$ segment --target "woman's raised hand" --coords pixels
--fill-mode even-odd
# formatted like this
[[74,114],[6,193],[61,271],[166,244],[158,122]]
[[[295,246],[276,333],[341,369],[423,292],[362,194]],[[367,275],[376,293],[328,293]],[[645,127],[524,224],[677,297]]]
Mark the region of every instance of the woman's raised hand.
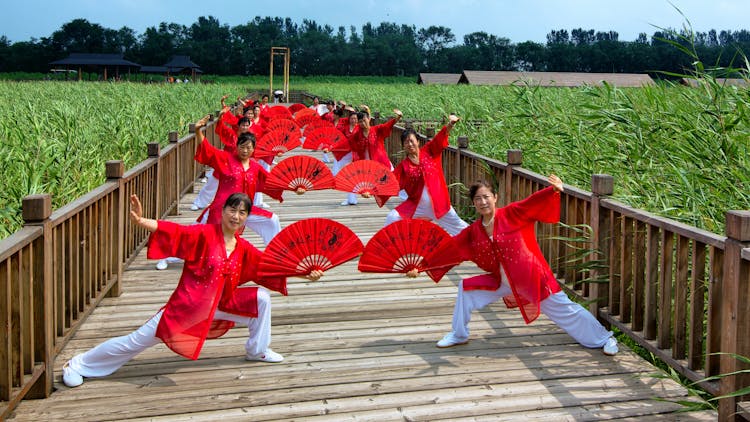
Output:
[[549,178],[548,176],[548,181],[554,189],[555,191],[559,192],[563,192],[564,190],[564,186],[562,180],[557,176],[553,174],[550,174]]
[[140,219],[141,221],[143,211],[142,210],[142,205],[137,195],[135,194],[131,194],[130,199],[130,217],[133,224],[139,225]]
[[448,121],[451,126],[456,124],[460,119],[459,117],[454,114],[450,114],[448,117]]

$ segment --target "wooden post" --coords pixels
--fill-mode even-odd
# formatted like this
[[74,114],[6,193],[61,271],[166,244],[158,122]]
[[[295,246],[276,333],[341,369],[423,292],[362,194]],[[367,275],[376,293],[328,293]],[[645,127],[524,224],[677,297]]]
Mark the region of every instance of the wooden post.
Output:
[[[147,143],[147,154],[149,158],[153,158],[157,160],[154,177],[154,186],[152,186],[153,191],[154,213],[153,215],[158,219],[163,217],[161,213],[161,200],[160,202],[161,181],[160,144],[156,142]],[[144,209],[144,213],[149,211]]]
[[505,188],[505,201],[503,205],[507,205],[513,201],[512,192],[513,167],[520,166],[522,165],[522,150],[513,149],[507,151],[507,161],[508,165],[505,170],[504,184]]
[[[727,237],[724,250],[722,302],[722,325],[721,352],[725,353],[720,356],[720,373],[726,374],[736,371],[747,369],[747,365],[743,364],[730,354],[734,354],[750,358],[750,314],[747,310],[747,304],[750,299],[750,264],[741,257],[742,249],[750,246],[750,211],[727,211],[725,231]],[[722,396],[750,386],[750,376],[746,375],[724,376],[720,383],[720,392]],[[737,402],[741,401],[741,397],[732,397],[719,400],[719,421],[739,421],[744,419],[736,413]]]
[[[455,179],[451,181],[452,183],[463,182],[468,186],[475,181],[469,180],[464,181],[461,172],[462,168],[461,164],[462,158],[462,152],[461,150],[466,148],[466,146],[462,146],[461,138],[467,139],[466,145],[468,145],[468,138],[465,136],[459,136],[458,139],[458,148],[455,155],[453,174]],[[462,202],[461,193],[460,189],[455,188],[452,199],[452,203],[457,206],[462,206]]]
[[106,162],[106,174],[107,182],[117,183],[118,187],[113,195],[114,201],[113,208],[115,221],[113,222],[114,232],[111,241],[114,242],[112,262],[117,266],[113,271],[116,281],[107,293],[105,297],[119,297],[121,294],[121,283],[123,271],[124,259],[125,225],[125,220],[129,215],[129,199],[126,195],[123,177],[124,173],[124,162],[121,160],[111,160]]
[[168,135],[168,141],[170,144],[174,144],[175,154],[174,176],[176,205],[170,215],[179,215],[179,208],[180,196],[185,186],[182,185],[183,182],[182,177],[182,162],[178,144],[176,145],[178,141],[178,133],[172,130]]
[[[613,177],[606,174],[593,174],[591,183],[592,197],[590,211],[590,222],[592,231],[590,248],[593,250],[588,260],[607,259],[609,256],[609,239],[612,235],[611,228],[611,218],[608,210],[601,208],[600,201],[613,193]],[[591,301],[589,305],[589,310],[594,316],[598,317],[598,309],[602,307],[608,306],[608,296],[600,293],[607,290],[599,283],[595,282],[589,284],[589,298]],[[597,280],[603,271],[594,266],[590,271],[590,279]],[[596,251],[602,252],[598,257]]]
[[33,355],[35,360],[41,358],[44,365],[44,372],[31,387],[28,394],[28,398],[40,398],[49,397],[53,389],[54,345],[55,335],[54,331],[53,276],[53,262],[54,254],[53,249],[52,228],[49,218],[52,212],[51,198],[49,194],[28,195],[22,199],[22,215],[25,226],[38,226],[43,228],[43,235],[34,241],[32,262],[31,269],[32,273],[33,305]]
[[463,148],[464,149],[468,148],[469,144],[469,138],[466,136],[459,136],[457,139],[457,144],[459,148]]
[[435,129],[436,128],[429,127],[427,128],[425,128],[425,136],[430,139],[434,137],[436,132]]

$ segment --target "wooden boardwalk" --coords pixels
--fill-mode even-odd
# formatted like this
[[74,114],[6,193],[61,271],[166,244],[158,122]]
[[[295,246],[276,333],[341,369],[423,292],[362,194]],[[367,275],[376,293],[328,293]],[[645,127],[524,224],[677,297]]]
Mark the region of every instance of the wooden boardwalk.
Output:
[[[127,334],[148,319],[167,299],[178,280],[182,265],[171,265],[167,271],[156,271],[143,250],[125,273],[122,296],[103,300],[56,360],[56,390],[48,400],[24,400],[9,419],[21,421],[60,420],[297,420],[312,421],[361,420],[374,421],[451,420],[716,420],[716,412],[674,413],[682,407],[666,400],[688,400],[686,389],[672,381],[652,377],[657,371],[621,344],[621,352],[614,358],[580,346],[542,315],[534,324],[525,325],[519,312],[497,303],[473,315],[471,343],[448,349],[436,349],[435,344],[449,329],[457,284],[463,275],[476,273],[476,267],[465,264],[453,270],[437,286],[424,276],[414,280],[399,276],[358,273],[355,260],[328,272],[319,283],[290,278],[289,297],[273,294],[273,349],[287,358],[282,364],[244,361],[245,327],[235,328],[222,338],[206,342],[198,362],[181,358],[160,344],[142,353],[112,376],[87,380],[80,388],[68,389],[61,383],[61,367],[67,359],[111,337]],[[366,242],[383,224],[388,208],[379,209],[372,200],[361,200],[359,206],[339,207],[344,194],[327,190],[298,196],[287,192],[284,204],[270,203],[284,226],[303,218],[326,216],[348,225]],[[172,220],[188,224],[198,215],[188,210],[193,194],[182,199],[180,215]],[[255,245],[263,245],[258,236],[248,232],[248,237]]]

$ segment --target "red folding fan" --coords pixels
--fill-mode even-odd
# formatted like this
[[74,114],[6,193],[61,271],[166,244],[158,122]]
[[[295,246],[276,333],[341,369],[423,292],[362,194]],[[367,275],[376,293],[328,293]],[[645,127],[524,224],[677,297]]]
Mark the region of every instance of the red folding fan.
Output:
[[258,271],[260,277],[281,276],[300,276],[307,275],[314,270],[324,271],[339,265],[356,257],[362,253],[363,245],[357,235],[344,225],[333,220],[320,218],[311,218],[298,221],[281,230],[271,241],[267,246],[261,258]]
[[296,114],[294,119],[300,127],[304,127],[312,123],[322,120],[318,114],[311,109],[312,113],[307,113],[297,117]]
[[276,119],[267,123],[265,127],[265,131],[282,130],[288,132],[295,132],[300,133],[300,128],[293,120],[287,119]]
[[262,111],[261,117],[267,120],[273,120],[277,118],[283,118],[290,119],[292,118],[292,114],[286,107],[279,105],[269,107]]
[[282,129],[276,129],[265,134],[258,140],[255,149],[255,156],[259,158],[279,155],[300,146],[300,135],[298,131],[286,132]]
[[[273,167],[265,182],[266,187],[295,191],[299,193],[306,191],[313,190],[332,189],[334,186],[334,179],[332,174],[328,167],[321,161],[310,156],[299,155],[286,158]],[[298,191],[299,187],[305,190],[303,191]]]
[[454,242],[451,236],[438,225],[429,221],[416,219],[409,219],[395,222],[381,229],[369,240],[359,261],[359,270],[365,272],[396,273],[406,273],[413,269],[426,273],[433,281],[438,282],[448,270],[461,262],[456,251]]
[[309,109],[304,104],[300,103],[296,103],[291,105],[288,107],[289,112],[290,112],[293,114],[299,111],[305,109]]
[[317,150],[332,150],[334,145],[345,138],[344,134],[334,127],[321,127],[310,132],[306,132],[305,140],[303,144],[303,148]]
[[323,127],[335,127],[332,123],[328,121],[321,118],[318,119],[313,121],[304,126],[304,132],[309,133],[318,128]]
[[400,189],[398,182],[392,172],[385,165],[373,160],[357,160],[343,167],[335,177],[335,189],[341,191],[364,195],[371,195],[375,196],[376,202],[381,208],[390,196],[397,195]]

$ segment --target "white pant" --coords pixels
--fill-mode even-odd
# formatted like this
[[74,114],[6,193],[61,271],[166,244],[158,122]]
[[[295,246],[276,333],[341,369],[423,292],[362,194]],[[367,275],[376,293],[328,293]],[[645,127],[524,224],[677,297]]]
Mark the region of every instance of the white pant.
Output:
[[[256,192],[253,199],[253,204],[256,206],[262,206],[266,203],[264,203],[263,194],[260,192]],[[266,162],[267,161],[261,160],[257,160],[258,164],[267,171],[270,172],[271,170],[271,165]]]
[[[250,214],[245,222],[245,226],[260,235],[266,245],[281,231],[279,218],[276,214],[272,214],[271,218]],[[204,225],[207,221],[210,211],[206,211],[200,223]]]
[[[452,236],[454,236],[461,232],[468,224],[459,217],[452,206],[450,208],[448,212],[439,219],[436,220],[430,196],[425,186],[419,203],[412,218],[426,218],[435,222],[444,229]],[[390,211],[386,218],[385,226],[403,219],[396,209]]]
[[[580,305],[571,301],[565,293],[561,291],[550,295],[540,303],[540,309],[543,313],[584,347],[593,348],[602,348],[613,333],[605,329],[592,314]],[[473,310],[482,308],[512,293],[503,270],[502,271],[502,283],[499,289],[495,291],[475,290],[465,291],[463,287],[463,281],[460,282],[453,315],[451,335],[456,342],[462,342],[469,339],[469,324]]]
[[[111,374],[142,351],[161,342],[155,335],[163,311],[160,311],[135,331],[127,335],[110,339],[81,354],[76,355],[70,360],[69,365],[72,370],[84,377],[102,377]],[[258,318],[251,318],[227,313],[219,310],[215,312],[214,319],[228,320],[248,327],[249,335],[245,345],[246,355],[256,356],[265,352],[269,347],[271,340],[271,303],[269,291],[264,288],[259,288],[257,294]]]
[[209,204],[210,205],[214,198],[218,188],[218,179],[213,176],[213,168],[209,168],[211,169],[207,170],[205,176],[207,180],[206,184],[202,187],[193,202],[193,204],[200,209],[206,208]]

